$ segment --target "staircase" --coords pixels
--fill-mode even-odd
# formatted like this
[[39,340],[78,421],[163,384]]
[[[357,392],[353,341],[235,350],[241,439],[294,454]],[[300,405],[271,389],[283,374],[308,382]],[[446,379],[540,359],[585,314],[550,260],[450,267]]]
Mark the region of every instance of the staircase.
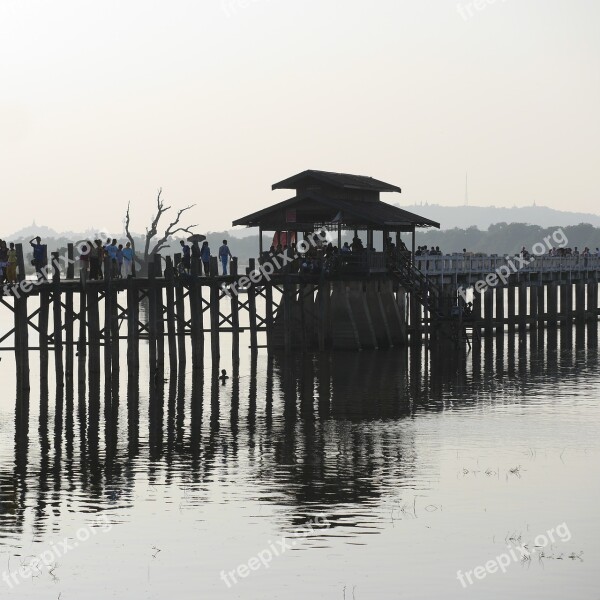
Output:
[[413,295],[422,306],[430,313],[431,317],[435,320],[444,316],[441,299],[441,294],[437,286],[428,279],[411,261],[410,255],[399,254],[395,257],[395,261],[390,265],[390,272],[396,277],[403,288]]

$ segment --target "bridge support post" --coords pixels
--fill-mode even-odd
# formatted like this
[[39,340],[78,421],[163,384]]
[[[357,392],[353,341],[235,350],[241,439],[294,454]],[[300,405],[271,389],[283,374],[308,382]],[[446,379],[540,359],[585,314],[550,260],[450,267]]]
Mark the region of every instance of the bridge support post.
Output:
[[567,325],[571,323],[572,315],[572,286],[570,280],[562,283],[560,287],[561,303],[561,311],[562,321],[563,325]]
[[193,370],[202,370],[204,351],[204,332],[203,317],[202,294],[202,287],[199,280],[200,274],[200,264],[197,257],[192,257],[191,266],[191,280],[189,286],[191,335],[192,357]]
[[494,289],[488,286],[484,293],[484,307],[485,337],[492,337],[493,333],[493,311]]
[[587,290],[587,313],[589,321],[597,321],[598,317],[598,283],[595,281],[588,281]]
[[585,321],[586,313],[585,303],[586,297],[585,281],[581,279],[577,281],[575,288],[576,288],[576,319],[578,323],[582,323]]
[[539,327],[543,327],[545,323],[546,310],[545,301],[545,294],[546,286],[543,280],[541,280],[539,285],[536,289],[537,293],[537,318]]
[[547,323],[549,327],[555,328],[557,325],[559,317],[558,314],[558,283],[555,281],[550,281],[547,287],[548,320]]
[[515,293],[516,289],[514,285],[510,285],[506,288],[507,290],[507,297],[508,319],[508,330],[510,334],[514,334],[515,330]]
[[539,285],[530,285],[529,290],[529,320],[530,330],[536,330],[538,323],[538,293]]
[[525,281],[520,281],[518,287],[518,329],[520,334],[526,330],[527,318],[528,311],[527,310],[527,293],[528,289]]
[[505,308],[504,296],[506,288],[498,286],[495,291],[496,295],[496,307],[495,305],[496,311],[495,315],[496,325],[496,335],[504,335],[504,326],[505,316],[504,312]]

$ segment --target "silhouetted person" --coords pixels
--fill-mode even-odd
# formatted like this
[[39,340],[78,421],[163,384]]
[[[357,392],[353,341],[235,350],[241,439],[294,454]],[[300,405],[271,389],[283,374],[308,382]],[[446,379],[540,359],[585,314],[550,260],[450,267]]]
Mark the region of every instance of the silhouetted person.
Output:
[[[33,259],[32,263],[35,268],[38,279],[43,278],[43,274],[42,269],[44,266],[44,248],[41,242],[41,237],[37,236],[29,242],[33,249]],[[36,242],[34,245],[34,241]]]
[[229,248],[227,244],[227,240],[223,240],[223,245],[219,249],[219,258],[221,262],[224,276],[228,275],[228,265],[229,261],[232,256]]
[[210,270],[210,261],[211,253],[208,241],[204,241],[201,250],[200,249],[201,258],[205,276],[209,276]]
[[221,380],[221,384],[225,386],[226,382],[229,378],[225,369],[221,369],[221,374],[219,378]]

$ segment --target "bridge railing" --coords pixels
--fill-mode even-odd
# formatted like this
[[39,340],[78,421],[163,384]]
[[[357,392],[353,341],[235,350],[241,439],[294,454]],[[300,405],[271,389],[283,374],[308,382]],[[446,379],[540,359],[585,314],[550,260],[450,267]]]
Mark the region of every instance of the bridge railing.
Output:
[[415,266],[422,272],[430,275],[473,274],[483,274],[492,273],[503,267],[507,267],[511,273],[520,272],[567,272],[600,271],[600,256],[569,256],[561,257],[539,256],[522,259],[517,256],[510,257],[500,256],[472,256],[459,254],[440,256],[415,256]]

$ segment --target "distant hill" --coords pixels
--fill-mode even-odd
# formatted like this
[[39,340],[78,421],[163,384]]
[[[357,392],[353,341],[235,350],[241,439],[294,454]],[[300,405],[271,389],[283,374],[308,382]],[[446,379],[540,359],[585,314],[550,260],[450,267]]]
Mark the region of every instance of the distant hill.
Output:
[[596,226],[600,226],[600,215],[556,210],[548,207],[538,206],[515,207],[449,206],[442,206],[434,204],[414,205],[408,206],[395,203],[401,208],[433,220],[440,223],[442,229],[465,228],[474,226],[485,231],[490,225],[498,223],[522,223],[544,227],[577,225],[581,223],[586,223]]

